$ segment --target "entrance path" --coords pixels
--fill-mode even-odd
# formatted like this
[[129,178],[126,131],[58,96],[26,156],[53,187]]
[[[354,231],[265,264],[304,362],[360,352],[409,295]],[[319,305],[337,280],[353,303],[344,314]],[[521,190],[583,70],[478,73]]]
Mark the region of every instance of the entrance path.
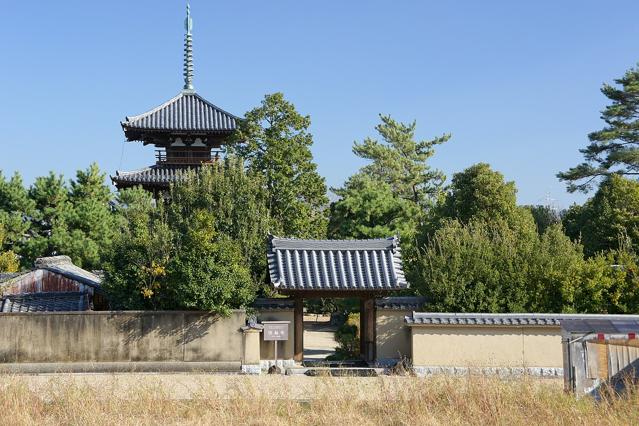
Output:
[[333,354],[338,344],[335,340],[334,336],[337,326],[331,325],[329,316],[304,315],[304,360],[323,360],[329,355]]

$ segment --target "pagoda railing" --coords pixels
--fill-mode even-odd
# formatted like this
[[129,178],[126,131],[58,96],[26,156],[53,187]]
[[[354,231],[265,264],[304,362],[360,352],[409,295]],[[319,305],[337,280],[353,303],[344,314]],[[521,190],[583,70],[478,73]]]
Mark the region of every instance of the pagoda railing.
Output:
[[215,163],[219,158],[219,153],[182,151],[177,156],[175,152],[169,155],[163,150],[156,150],[156,163],[159,164],[192,165],[198,165],[204,163]]

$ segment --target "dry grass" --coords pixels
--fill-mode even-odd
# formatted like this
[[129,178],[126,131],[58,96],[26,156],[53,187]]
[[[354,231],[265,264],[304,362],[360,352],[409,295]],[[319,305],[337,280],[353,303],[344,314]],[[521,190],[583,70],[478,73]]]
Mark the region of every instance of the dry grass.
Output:
[[637,423],[639,418],[638,393],[597,403],[589,399],[577,400],[563,393],[560,382],[528,379],[504,381],[495,378],[475,377],[456,378],[450,377],[421,378],[401,377],[367,378],[342,378],[201,376],[197,382],[185,375],[165,375],[162,380],[153,375],[103,376],[56,376],[47,378],[28,376],[3,376],[0,385],[0,407],[4,424],[142,425],[151,424],[234,424],[276,425],[283,424],[341,425],[506,424],[591,424],[596,425]]

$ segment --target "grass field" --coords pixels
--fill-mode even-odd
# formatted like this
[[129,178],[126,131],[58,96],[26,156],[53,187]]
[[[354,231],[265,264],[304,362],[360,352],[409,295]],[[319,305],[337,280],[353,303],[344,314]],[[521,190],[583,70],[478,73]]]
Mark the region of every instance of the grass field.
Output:
[[502,381],[496,378],[474,377],[444,377],[424,378],[402,377],[358,378],[313,378],[305,377],[177,375],[123,375],[2,376],[0,383],[0,408],[4,424],[142,425],[153,424],[279,425],[284,424],[336,425],[509,424],[590,424],[595,425],[618,424],[639,424],[639,398],[637,393],[596,403],[590,399],[575,400],[571,395],[564,394],[560,381],[527,379]]

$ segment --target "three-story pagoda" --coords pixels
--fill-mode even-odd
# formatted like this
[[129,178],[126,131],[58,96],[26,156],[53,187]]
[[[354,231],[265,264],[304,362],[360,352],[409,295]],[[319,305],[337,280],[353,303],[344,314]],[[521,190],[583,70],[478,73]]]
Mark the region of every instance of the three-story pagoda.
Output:
[[127,117],[121,123],[127,142],[141,142],[145,145],[154,145],[156,149],[156,164],[133,171],[118,171],[111,178],[115,186],[120,189],[139,185],[155,194],[167,189],[171,183],[178,179],[185,170],[198,168],[205,164],[210,164],[218,160],[222,147],[236,128],[239,118],[219,108],[196,93],[193,82],[192,20],[188,4],[185,22],[184,62],[184,88],[178,95],[154,109],[139,115]]

